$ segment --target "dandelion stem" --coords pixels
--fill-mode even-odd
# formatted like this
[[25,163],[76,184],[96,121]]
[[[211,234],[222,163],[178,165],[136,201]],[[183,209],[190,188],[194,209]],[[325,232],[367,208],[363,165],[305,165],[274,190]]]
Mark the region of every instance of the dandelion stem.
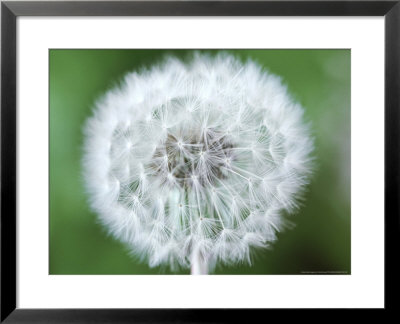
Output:
[[202,256],[198,248],[195,248],[192,253],[191,260],[191,275],[207,275],[208,273],[208,263],[206,259]]

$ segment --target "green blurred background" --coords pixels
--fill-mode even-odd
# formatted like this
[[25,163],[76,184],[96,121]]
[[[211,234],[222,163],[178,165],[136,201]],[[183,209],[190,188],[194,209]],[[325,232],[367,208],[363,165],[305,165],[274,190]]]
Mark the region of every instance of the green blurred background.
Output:
[[[311,121],[315,145],[316,168],[314,176],[306,194],[304,206],[291,218],[297,226],[280,234],[272,249],[259,251],[256,255],[252,266],[241,265],[234,267],[218,266],[215,274],[259,274],[350,273],[351,268],[350,251],[351,220],[350,191],[350,50],[227,50],[242,60],[251,58],[273,73],[281,76],[291,94],[304,106],[306,120]],[[136,258],[129,255],[128,250],[119,242],[108,236],[96,220],[96,216],[89,208],[81,174],[82,141],[82,128],[86,118],[90,116],[94,101],[107,90],[117,84],[126,72],[150,66],[168,53],[186,59],[191,50],[50,50],[50,197],[49,274],[170,274],[169,268],[150,268]],[[189,274],[188,270],[179,274]]]

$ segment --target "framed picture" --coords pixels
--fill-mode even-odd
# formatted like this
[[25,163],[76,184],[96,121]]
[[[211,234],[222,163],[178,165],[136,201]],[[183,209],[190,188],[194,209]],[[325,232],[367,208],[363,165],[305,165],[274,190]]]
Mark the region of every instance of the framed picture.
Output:
[[1,237],[1,322],[124,322],[139,321],[230,322],[253,313],[261,316],[271,309],[394,309],[392,294],[399,283],[392,264],[398,252],[399,44],[400,5],[397,1],[219,1],[33,2],[2,1],[2,40],[1,153],[2,158]]

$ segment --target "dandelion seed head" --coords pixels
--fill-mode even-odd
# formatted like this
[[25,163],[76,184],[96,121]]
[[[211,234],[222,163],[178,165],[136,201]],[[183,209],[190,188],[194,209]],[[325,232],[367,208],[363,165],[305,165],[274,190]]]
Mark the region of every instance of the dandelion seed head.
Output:
[[212,56],[197,54],[187,63],[171,57],[146,71],[127,73],[121,85],[109,91],[95,103],[93,116],[89,118],[85,126],[84,173],[92,207],[109,232],[147,260],[150,266],[169,265],[172,269],[190,267],[192,253],[196,251],[215,263],[232,264],[251,261],[250,254],[253,248],[266,247],[276,239],[276,233],[284,227],[283,211],[292,212],[299,206],[299,196],[309,179],[313,146],[308,127],[303,120],[303,108],[292,99],[278,77],[269,73],[252,61],[242,62],[227,54]]

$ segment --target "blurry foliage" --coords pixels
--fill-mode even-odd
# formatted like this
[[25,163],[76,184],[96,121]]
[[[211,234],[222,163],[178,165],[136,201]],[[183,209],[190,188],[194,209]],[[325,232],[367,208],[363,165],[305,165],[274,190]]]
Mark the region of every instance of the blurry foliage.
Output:
[[[280,76],[294,98],[305,107],[305,119],[311,123],[315,142],[315,172],[304,198],[303,206],[296,215],[289,217],[296,226],[278,235],[278,239],[271,249],[255,252],[253,266],[240,265],[232,267],[218,266],[216,274],[298,274],[311,271],[343,271],[350,273],[350,58],[350,50],[228,50],[242,60],[253,59],[271,72]],[[82,140],[82,128],[86,118],[90,116],[94,101],[107,90],[119,82],[126,72],[148,67],[162,59],[167,54],[186,59],[191,50],[50,50],[50,241],[50,274],[170,274],[169,270],[162,268],[150,268],[131,255],[121,243],[108,236],[96,220],[96,215],[89,209],[81,172]],[[190,271],[181,271],[184,275]]]

